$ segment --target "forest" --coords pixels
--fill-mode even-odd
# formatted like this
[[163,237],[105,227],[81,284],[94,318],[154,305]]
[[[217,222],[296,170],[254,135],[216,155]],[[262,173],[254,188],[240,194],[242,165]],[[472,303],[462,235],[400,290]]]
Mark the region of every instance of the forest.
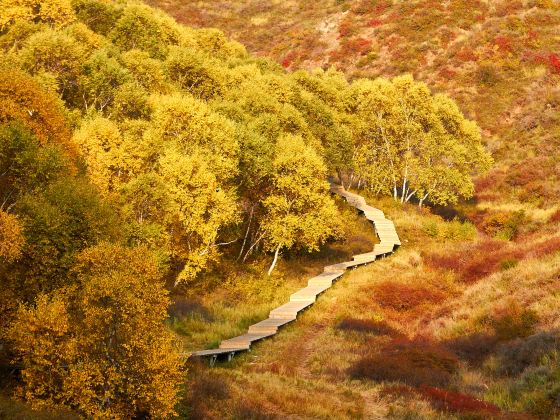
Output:
[[[440,401],[455,398],[485,414],[499,410],[540,413],[490,397],[491,404],[462,396],[463,388],[446,387],[462,362],[476,352],[458,338],[479,334],[471,325],[454,326],[444,349],[417,334],[392,330],[432,311],[429,306],[461,297],[475,281],[495,272],[513,269],[525,259],[556,255],[560,244],[534,236],[539,246],[516,247],[522,225],[529,223],[526,212],[477,213],[472,207],[459,214],[495,176],[495,162],[482,128],[445,89],[435,89],[406,68],[396,74],[349,75],[333,63],[305,69],[251,52],[218,29],[183,25],[161,10],[132,0],[1,0],[0,21],[0,371],[3,377],[0,413],[31,409],[34,415],[97,418],[255,418],[264,413],[295,413],[278,401],[274,409],[232,396],[232,388],[247,380],[246,373],[216,369],[210,373],[187,359],[196,346],[209,347],[256,319],[284,295],[305,272],[296,271],[302,265],[314,266],[375,240],[356,236],[363,230],[360,220],[329,193],[329,178],[361,192],[394,214],[410,244],[393,264],[426,271],[422,285],[375,283],[375,302],[388,313],[364,321],[336,315],[336,331],[364,331],[393,339],[365,347],[381,346],[388,358],[364,349],[362,360],[346,361],[345,379],[404,382],[380,393],[390,400],[397,393],[431,401],[435,411],[449,409]],[[516,301],[475,321],[499,338],[477,337],[492,351],[510,342],[540,332],[534,329],[546,317]],[[436,367],[430,379],[419,367],[411,379],[398,369],[412,358],[425,358]],[[204,391],[216,400],[235,399],[234,412],[214,412],[204,405]],[[560,221],[556,207],[544,206],[546,224]],[[460,255],[492,256],[497,248],[500,254],[491,261],[465,261]],[[446,254],[434,252],[436,241],[452,244]],[[355,417],[354,408],[335,413],[336,418]],[[451,209],[460,216],[444,218],[435,213]],[[261,298],[266,303],[255,312],[247,308]],[[324,412],[309,412],[306,418],[326,417]],[[425,236],[426,254],[416,251]],[[385,372],[371,368],[386,362]],[[281,385],[264,382],[267,391]]]

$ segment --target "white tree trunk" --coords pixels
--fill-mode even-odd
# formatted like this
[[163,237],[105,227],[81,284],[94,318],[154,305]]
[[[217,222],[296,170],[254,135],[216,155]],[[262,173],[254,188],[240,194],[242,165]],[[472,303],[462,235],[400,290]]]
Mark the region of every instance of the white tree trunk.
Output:
[[275,252],[274,256],[273,261],[268,271],[268,276],[270,276],[275,267],[275,266],[277,262],[280,249],[280,246],[278,246]]

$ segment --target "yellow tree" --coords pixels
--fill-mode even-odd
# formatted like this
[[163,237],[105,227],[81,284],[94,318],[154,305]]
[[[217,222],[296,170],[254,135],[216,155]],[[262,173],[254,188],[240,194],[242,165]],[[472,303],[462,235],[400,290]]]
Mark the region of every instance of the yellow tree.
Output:
[[97,186],[102,193],[106,194],[110,192],[118,191],[119,187],[127,180],[128,170],[128,160],[123,148],[123,137],[116,123],[106,118],[100,117],[96,117],[90,120],[86,120],[75,134],[74,139],[79,146],[86,161],[88,174],[93,184]]
[[480,131],[477,125],[464,117],[453,100],[444,95],[433,95],[424,83],[414,81],[411,76],[407,75],[392,79],[358,80],[348,89],[346,100],[347,110],[352,114],[353,130],[358,176],[367,182],[369,188],[379,193],[391,193],[403,203],[416,196],[420,205],[428,198],[440,204],[455,202],[459,197],[470,198],[474,192],[472,176],[487,170],[492,160],[482,145]]
[[274,269],[282,249],[298,248],[305,249],[310,252],[317,250],[326,240],[339,234],[340,228],[337,209],[332,198],[328,195],[329,187],[326,181],[327,169],[322,159],[312,147],[306,145],[300,136],[284,135],[277,141],[275,158],[273,162],[273,189],[271,193],[262,203],[267,211],[261,224],[262,235],[267,249],[274,252],[273,261],[268,271],[269,276]]
[[199,152],[205,156],[210,168],[220,182],[231,180],[237,175],[239,146],[235,133],[235,127],[233,123],[223,116],[213,111],[206,103],[191,96],[175,95],[153,98],[155,109],[152,118],[152,128],[150,135],[168,144],[174,144],[185,153]]
[[7,262],[15,261],[21,254],[21,250],[24,244],[25,240],[23,236],[23,230],[21,225],[16,216],[0,210],[0,260],[2,259]]
[[166,418],[173,415],[181,373],[179,356],[173,342],[173,337],[163,324],[169,300],[155,260],[145,248],[123,248],[117,245],[102,244],[81,252],[74,269],[77,286],[54,292],[52,296],[40,295],[33,306],[21,306],[9,334],[23,365],[23,395],[35,405],[68,405],[91,418],[131,418],[137,416],[148,416],[152,418]]
[[62,107],[55,97],[44,91],[35,80],[23,72],[15,70],[0,70],[0,123],[17,121],[31,131],[39,140],[43,144],[60,144],[70,156],[75,156],[76,152],[74,145],[71,141],[71,134],[63,114]]
[[15,22],[42,22],[58,26],[63,26],[70,23],[75,20],[75,15],[70,0],[49,0],[45,1],[35,0],[0,0],[0,7],[1,11],[0,16],[0,29],[4,29],[11,24]]
[[236,220],[236,205],[231,193],[223,189],[216,177],[209,169],[205,159],[201,154],[184,155],[177,149],[169,148],[159,161],[159,175],[166,195],[163,222],[170,234],[171,255],[178,258],[182,265],[175,284],[190,280],[204,268],[209,260],[216,256],[218,235],[222,227]]

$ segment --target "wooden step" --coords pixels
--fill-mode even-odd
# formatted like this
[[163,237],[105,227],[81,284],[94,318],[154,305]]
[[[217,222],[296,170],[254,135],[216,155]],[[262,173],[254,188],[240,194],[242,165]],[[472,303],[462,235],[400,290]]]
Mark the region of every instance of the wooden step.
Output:
[[290,296],[290,301],[309,301],[313,302],[316,300],[316,296],[326,290],[331,286],[327,285],[317,285],[315,286],[308,286],[305,288],[301,289]]
[[367,262],[371,262],[375,261],[376,257],[376,255],[374,252],[370,252],[368,253],[361,254],[355,255],[353,257],[355,261],[357,261],[365,263]]
[[374,248],[374,253],[377,255],[383,255],[388,254],[393,252],[394,248],[394,244],[389,244],[391,245],[386,245],[380,246],[376,245]]
[[230,348],[226,349],[215,349],[205,350],[193,352],[189,355],[195,357],[199,357],[214,356],[224,354],[230,354],[233,352],[241,351],[245,351],[247,349],[245,348]]
[[229,360],[237,352],[248,350],[253,342],[269,337],[277,333],[278,328],[296,319],[299,312],[313,304],[319,294],[331,287],[333,282],[344,274],[345,270],[375,261],[377,256],[391,254],[396,246],[400,245],[400,240],[394,226],[393,222],[385,218],[384,213],[380,210],[366,204],[365,199],[358,195],[347,191],[340,186],[331,185],[331,192],[344,197],[349,204],[362,212],[367,219],[373,222],[376,233],[381,242],[375,245],[373,252],[355,255],[352,261],[334,264],[324,267],[323,273],[308,280],[308,285],[292,294],[289,302],[271,311],[269,318],[256,323],[250,326],[247,333],[221,342],[219,349],[205,350],[192,353],[193,357],[209,357],[211,366],[220,354],[227,354]]
[[238,348],[248,348],[252,342],[257,341],[270,336],[275,333],[265,333],[253,334],[247,333],[221,342],[220,347],[221,349]]
[[340,277],[345,273],[341,272],[338,272],[336,273],[324,273],[318,276],[312,278],[308,280],[308,286],[325,285],[331,286],[334,280],[335,280]]
[[270,318],[275,319],[294,319],[297,317],[297,313],[301,311],[306,308],[312,304],[312,302],[306,301],[300,301],[296,302],[289,302],[275,309],[270,312]]
[[258,334],[275,333],[278,328],[292,321],[288,319],[274,319],[268,318],[264,320],[250,326],[247,333],[254,334]]
[[340,263],[336,264],[327,266],[324,267],[324,272],[327,273],[333,273],[344,272],[345,269],[346,271],[346,265],[345,267],[344,263]]

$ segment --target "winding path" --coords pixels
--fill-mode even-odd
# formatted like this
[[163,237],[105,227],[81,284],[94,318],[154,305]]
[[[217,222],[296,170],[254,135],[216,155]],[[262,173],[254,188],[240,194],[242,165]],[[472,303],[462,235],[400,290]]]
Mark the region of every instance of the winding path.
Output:
[[364,214],[367,219],[373,223],[380,243],[375,245],[373,251],[353,256],[353,260],[332,265],[326,266],[323,273],[310,279],[307,286],[292,294],[289,302],[272,310],[268,319],[259,322],[250,326],[247,333],[221,342],[219,348],[193,352],[190,357],[206,357],[210,359],[210,365],[213,366],[218,357],[227,357],[229,361],[238,352],[248,351],[253,342],[275,335],[280,327],[296,320],[297,314],[313,304],[318,296],[332,286],[333,282],[342,276],[347,269],[374,262],[377,257],[382,257],[392,253],[401,244],[393,222],[385,218],[384,213],[380,210],[366,204],[365,199],[359,195],[347,191],[341,186],[331,184],[331,192],[345,198],[348,203]]

